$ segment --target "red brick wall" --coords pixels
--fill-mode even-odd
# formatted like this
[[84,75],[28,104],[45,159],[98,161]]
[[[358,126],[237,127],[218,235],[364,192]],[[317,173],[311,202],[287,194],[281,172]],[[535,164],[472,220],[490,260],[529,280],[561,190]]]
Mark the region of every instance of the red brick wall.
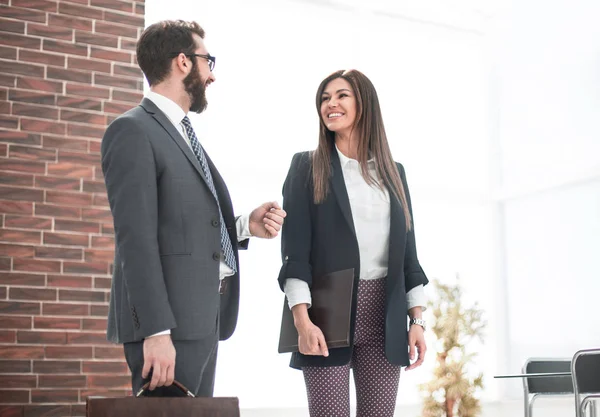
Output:
[[121,348],[105,342],[105,329],[113,255],[113,230],[100,165],[100,141],[106,125],[119,114],[135,105],[141,99],[142,79],[134,56],[135,42],[143,27],[144,1],[98,0],[0,0],[0,416],[85,415],[85,400],[88,395],[126,395],[129,379]]

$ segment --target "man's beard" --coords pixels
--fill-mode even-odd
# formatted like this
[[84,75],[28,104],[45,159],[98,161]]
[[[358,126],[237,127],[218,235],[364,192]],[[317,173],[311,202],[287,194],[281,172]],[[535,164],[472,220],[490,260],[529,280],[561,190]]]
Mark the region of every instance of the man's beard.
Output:
[[190,109],[191,112],[200,113],[206,109],[207,105],[205,84],[200,75],[194,66],[189,74],[183,79],[184,88],[190,99],[191,104]]

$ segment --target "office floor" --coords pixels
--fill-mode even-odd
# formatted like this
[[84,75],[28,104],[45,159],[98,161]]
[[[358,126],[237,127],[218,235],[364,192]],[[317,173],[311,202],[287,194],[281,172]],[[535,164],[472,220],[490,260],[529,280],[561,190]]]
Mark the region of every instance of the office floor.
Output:
[[[571,398],[549,399],[540,398],[536,402],[533,413],[534,417],[570,417],[575,415],[574,406],[574,400]],[[523,401],[514,400],[512,401],[489,403],[484,403],[482,407],[482,413],[480,417],[519,417],[523,416]],[[241,417],[308,417],[308,411],[301,409],[241,409]],[[395,417],[420,417],[420,406],[401,406],[396,410]]]

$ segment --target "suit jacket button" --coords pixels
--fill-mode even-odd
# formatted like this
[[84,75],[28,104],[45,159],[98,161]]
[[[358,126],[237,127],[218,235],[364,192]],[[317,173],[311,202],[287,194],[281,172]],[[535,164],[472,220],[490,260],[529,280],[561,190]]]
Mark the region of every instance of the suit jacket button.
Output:
[[219,227],[219,223],[220,224],[218,220],[214,219],[213,218],[212,222],[211,222],[214,227]]
[[216,252],[214,253],[213,254],[213,258],[215,261],[219,261],[221,257],[220,254],[221,253]]

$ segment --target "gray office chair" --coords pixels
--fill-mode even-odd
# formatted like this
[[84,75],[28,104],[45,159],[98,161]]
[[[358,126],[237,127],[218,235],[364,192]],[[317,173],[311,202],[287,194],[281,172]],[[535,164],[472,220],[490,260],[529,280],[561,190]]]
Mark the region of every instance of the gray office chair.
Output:
[[600,349],[579,350],[574,356],[572,361],[571,370],[573,382],[573,388],[575,396],[576,417],[584,417],[587,405],[589,405],[592,417],[596,417],[596,407],[595,400],[600,399]]
[[[524,411],[525,417],[532,417],[534,400],[539,396],[547,396],[568,395],[574,393],[572,379],[570,376],[560,376],[556,377],[539,377],[523,378],[524,396]],[[561,358],[529,358],[525,363],[522,370],[523,374],[540,373],[571,372],[571,359]]]

